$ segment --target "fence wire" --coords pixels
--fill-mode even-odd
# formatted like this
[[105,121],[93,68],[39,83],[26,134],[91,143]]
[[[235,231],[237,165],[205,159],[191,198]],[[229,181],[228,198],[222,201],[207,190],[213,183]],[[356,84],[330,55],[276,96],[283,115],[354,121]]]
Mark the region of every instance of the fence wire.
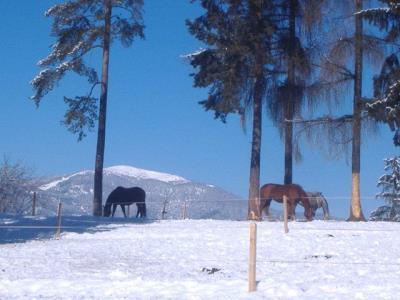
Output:
[[[297,265],[299,264],[308,265],[344,266],[370,266],[399,267],[400,263],[394,262],[378,262],[374,261],[370,262],[344,261],[330,261],[327,259],[321,260],[317,259],[311,260],[307,259],[301,260],[270,259],[263,259],[257,258],[256,262],[259,264]],[[140,256],[130,255],[118,255],[118,259],[129,261],[131,260],[143,263],[151,263],[158,264],[166,262],[173,263],[177,262],[187,264],[195,262],[197,264],[202,263],[200,264],[212,263],[220,266],[232,264],[240,264],[244,266],[248,264],[248,259],[234,259],[230,258],[226,259],[204,259],[197,257],[194,259],[182,258],[176,259],[172,259],[169,257],[148,258]],[[24,256],[0,256],[0,261],[4,260],[10,263],[17,260],[32,260],[32,257]],[[81,262],[83,257],[68,257],[60,255],[57,255],[57,262]],[[44,257],[35,255],[35,261],[41,260],[48,261],[48,257]],[[99,259],[92,258],[93,262]]]

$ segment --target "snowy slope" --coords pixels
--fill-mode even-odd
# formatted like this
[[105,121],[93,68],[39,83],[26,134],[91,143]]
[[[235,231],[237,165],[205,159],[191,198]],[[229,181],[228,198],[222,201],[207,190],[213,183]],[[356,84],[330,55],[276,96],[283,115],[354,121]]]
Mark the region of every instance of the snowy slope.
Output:
[[94,172],[87,171],[83,171],[81,172],[75,173],[71,175],[67,176],[63,176],[60,178],[55,180],[51,180],[51,181],[38,187],[38,189],[42,191],[46,191],[51,189],[56,188],[61,184],[66,181],[76,176],[84,175],[88,174],[92,175],[93,173]]
[[[146,192],[146,199],[149,215],[153,218],[160,218],[165,203],[166,211],[165,217],[171,219],[181,218],[182,212],[185,205],[191,218],[245,219],[247,210],[247,203],[240,197],[211,184],[204,184],[190,181],[180,176],[137,168],[123,165],[104,168],[103,185],[103,204],[110,192],[118,186],[141,186]],[[63,176],[49,179],[41,184],[38,188],[38,206],[37,210],[40,215],[55,215],[59,201],[63,202],[63,213],[71,215],[92,215],[93,187],[93,171],[87,170]],[[116,213],[121,215],[119,208]],[[137,208],[133,207],[133,214]]]
[[[189,181],[183,178],[178,176],[165,173],[158,172],[141,169],[130,166],[118,165],[120,166],[114,166],[104,169],[103,172],[106,177],[111,175],[120,176],[133,177],[137,179],[149,179],[156,180],[164,182],[171,182],[184,183]],[[39,190],[45,191],[50,189],[55,188],[64,182],[74,177],[82,175],[89,175],[93,176],[94,172],[92,171],[80,171],[82,172],[75,173],[71,175],[60,178],[40,186]]]
[[[326,222],[321,221],[307,222],[290,222],[288,234],[284,235],[282,222],[258,222],[257,275],[258,291],[251,294],[247,293],[249,221],[176,220],[142,223],[109,224],[109,219],[84,217],[67,217],[64,221],[67,226],[60,240],[41,240],[15,244],[0,244],[0,299],[231,299],[400,299],[400,259],[398,253],[400,246],[400,224],[373,222],[366,223]],[[54,224],[54,218],[38,220],[34,218],[14,219],[9,216],[0,217],[0,224]],[[8,230],[10,238],[19,236],[20,232],[0,227],[0,234]],[[30,228],[25,230],[42,231],[47,229]]]
[[123,176],[134,177],[138,179],[151,179],[166,182],[187,183],[189,181],[182,177],[165,173],[158,172],[140,169],[130,166],[125,166],[121,165],[119,166],[115,166],[104,169],[104,173],[110,175],[116,175]]

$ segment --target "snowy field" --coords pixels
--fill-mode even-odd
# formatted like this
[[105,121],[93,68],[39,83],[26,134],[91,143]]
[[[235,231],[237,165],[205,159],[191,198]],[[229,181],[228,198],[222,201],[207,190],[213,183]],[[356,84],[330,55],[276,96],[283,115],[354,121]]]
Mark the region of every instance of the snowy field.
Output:
[[248,293],[249,221],[178,220],[138,222],[115,219],[112,225],[110,219],[87,217],[64,217],[63,222],[63,231],[59,240],[53,238],[55,228],[38,228],[55,224],[55,218],[26,217],[22,218],[0,215],[0,299],[400,299],[400,224],[379,222],[351,223],[336,221],[290,222],[288,234],[284,234],[282,222],[258,222],[257,267],[258,292]]

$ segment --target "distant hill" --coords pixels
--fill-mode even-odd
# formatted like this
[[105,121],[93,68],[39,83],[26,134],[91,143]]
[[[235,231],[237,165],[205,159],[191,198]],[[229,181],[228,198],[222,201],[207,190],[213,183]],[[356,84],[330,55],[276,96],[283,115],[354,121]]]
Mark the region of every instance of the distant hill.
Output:
[[[241,220],[245,219],[247,214],[247,201],[214,185],[192,182],[180,176],[135,168],[131,166],[114,166],[104,169],[103,186],[103,204],[111,191],[118,186],[130,187],[135,186],[141,186],[146,192],[146,199],[149,218],[161,218],[161,214],[164,204],[166,209],[165,219],[181,219],[185,204],[188,218],[199,219],[207,218]],[[59,201],[63,202],[63,213],[70,215],[92,215],[93,185],[93,171],[87,170],[64,176],[43,179],[37,190],[38,196],[38,213],[44,215],[54,215]],[[131,206],[131,215],[136,214],[136,206]],[[121,215],[120,207],[116,212]]]

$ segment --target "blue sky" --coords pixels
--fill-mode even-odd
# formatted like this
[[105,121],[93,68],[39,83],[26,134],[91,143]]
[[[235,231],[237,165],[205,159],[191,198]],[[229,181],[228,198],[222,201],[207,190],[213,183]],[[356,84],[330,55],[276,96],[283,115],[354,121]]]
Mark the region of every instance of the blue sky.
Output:
[[[194,181],[214,184],[245,198],[248,192],[251,126],[244,132],[237,117],[230,117],[226,125],[214,119],[212,113],[206,112],[196,103],[205,97],[206,91],[192,88],[191,67],[180,56],[202,47],[200,43],[188,34],[184,19],[197,17],[202,11],[188,1],[164,0],[147,0],[145,6],[146,41],[135,41],[132,48],[124,49],[115,43],[111,53],[110,78],[105,157],[105,166],[124,164],[146,169],[176,174]],[[96,132],[90,133],[81,143],[60,124],[65,110],[63,95],[72,96],[85,94],[88,87],[84,79],[72,76],[67,76],[56,89],[45,97],[38,110],[29,98],[33,93],[29,83],[39,70],[35,63],[48,54],[53,41],[50,35],[51,20],[43,16],[44,11],[59,1],[43,0],[39,1],[4,1],[2,9],[6,12],[18,12],[5,14],[0,20],[0,55],[2,59],[0,74],[0,155],[6,155],[14,161],[22,161],[34,169],[36,175],[45,176],[66,174],[86,169],[93,169],[96,140]],[[335,215],[344,217],[348,215],[351,184],[351,171],[349,159],[328,160],[315,148],[303,145],[303,163],[294,165],[294,182],[301,184],[306,190],[321,191],[325,194]],[[377,179],[383,172],[383,158],[399,153],[392,144],[392,136],[387,127],[382,126],[379,135],[364,141],[362,152],[361,180],[362,204],[366,215],[381,202],[371,198],[379,191],[376,187]],[[277,131],[265,117],[263,133],[261,183],[273,182],[280,183],[283,179],[283,145]],[[92,65],[100,65],[99,54],[93,54],[87,58]],[[365,82],[367,92],[371,90],[370,80]]]

